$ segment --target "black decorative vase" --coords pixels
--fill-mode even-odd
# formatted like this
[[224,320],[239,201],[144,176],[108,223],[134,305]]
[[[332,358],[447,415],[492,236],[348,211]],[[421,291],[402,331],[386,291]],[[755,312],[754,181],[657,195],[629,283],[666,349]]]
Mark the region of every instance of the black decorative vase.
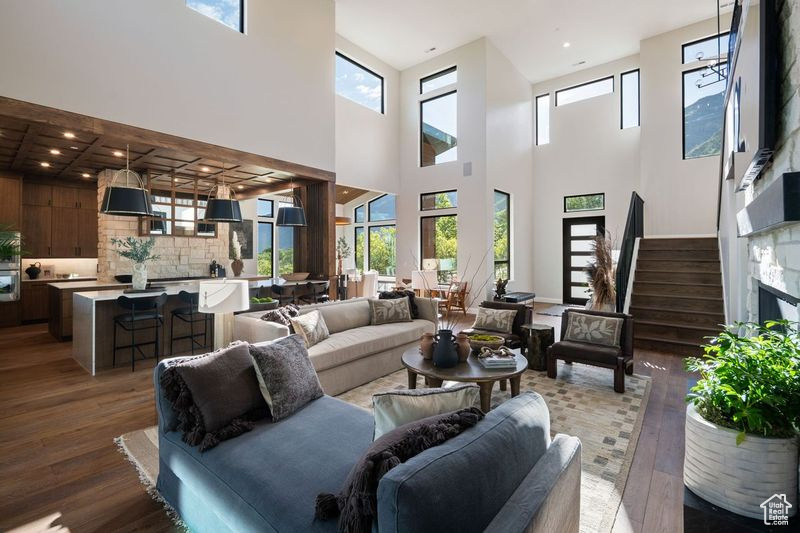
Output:
[[436,336],[436,342],[434,349],[433,356],[433,365],[439,368],[450,368],[456,366],[459,361],[457,347],[454,341],[455,339],[452,330],[440,330]]

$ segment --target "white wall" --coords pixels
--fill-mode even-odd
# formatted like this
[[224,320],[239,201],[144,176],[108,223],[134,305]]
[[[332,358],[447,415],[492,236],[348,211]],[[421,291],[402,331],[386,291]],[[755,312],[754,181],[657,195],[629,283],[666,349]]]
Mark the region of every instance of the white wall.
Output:
[[[401,189],[397,199],[398,216],[397,265],[398,277],[410,278],[411,271],[419,268],[420,250],[420,227],[419,194],[454,189],[458,190],[458,270],[466,280],[472,279],[477,266],[489,247],[490,232],[486,179],[486,39],[482,38],[401,72],[400,81],[401,112],[400,149]],[[419,79],[454,65],[458,66],[458,107],[457,111],[458,147],[458,161],[420,168],[419,157]],[[464,176],[463,165],[468,162],[472,165],[472,176]],[[425,99],[447,90],[426,93]],[[464,268],[470,260],[470,270],[465,273]]]
[[338,35],[335,42],[337,50],[383,77],[385,97],[383,115],[341,96],[336,95],[336,162],[337,182],[351,186],[373,190],[397,193],[399,189],[399,131],[400,118],[399,95],[399,72],[369,53]]
[[[535,97],[550,92],[550,143],[533,147],[533,194],[530,212],[533,222],[533,269],[537,300],[558,302],[562,300],[562,222],[565,217],[604,216],[607,230],[618,249],[623,235],[631,192],[637,188],[639,172],[640,127],[620,129],[620,73],[638,68],[638,55],[626,58],[535,85],[531,94]],[[611,75],[615,76],[615,92],[555,108],[555,91],[561,89]],[[605,192],[606,210],[567,214],[563,213],[564,196]]]
[[307,0],[299,3],[274,0],[249,1],[245,36],[185,6],[185,0],[59,0],[3,1],[0,22],[0,95],[320,168],[334,171],[334,0]]
[[[682,159],[682,77],[681,44],[716,34],[716,19],[705,21],[641,41],[640,51],[642,104],[641,109],[642,130],[641,143],[641,181],[640,194],[645,201],[645,235],[691,235],[716,233],[716,209],[718,193],[719,158],[715,156],[686,160]],[[723,20],[722,27],[729,27],[729,20]]]
[[[531,291],[535,289],[533,272],[534,248],[533,214],[530,208],[533,197],[532,162],[532,100],[530,83],[491,42],[487,40],[486,53],[487,58],[486,71],[486,142],[487,168],[486,205],[489,227],[489,246],[493,241],[493,232],[491,219],[493,212],[493,190],[498,189],[511,195],[511,280],[508,286],[509,290]],[[492,283],[488,283],[487,294],[491,294]]]

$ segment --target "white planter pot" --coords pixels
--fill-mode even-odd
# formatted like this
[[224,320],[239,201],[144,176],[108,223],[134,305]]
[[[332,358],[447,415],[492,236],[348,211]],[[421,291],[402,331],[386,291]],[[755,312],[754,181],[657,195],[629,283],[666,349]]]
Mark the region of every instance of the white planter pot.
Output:
[[142,290],[146,289],[147,281],[147,269],[146,264],[142,263],[133,263],[132,286],[133,290]]
[[760,505],[775,494],[785,494],[787,499],[792,505],[790,517],[798,511],[798,439],[766,438],[748,435],[740,445],[736,445],[737,431],[716,425],[704,419],[691,403],[687,408],[685,432],[684,484],[694,493],[713,504],[740,515],[763,520],[764,512]]

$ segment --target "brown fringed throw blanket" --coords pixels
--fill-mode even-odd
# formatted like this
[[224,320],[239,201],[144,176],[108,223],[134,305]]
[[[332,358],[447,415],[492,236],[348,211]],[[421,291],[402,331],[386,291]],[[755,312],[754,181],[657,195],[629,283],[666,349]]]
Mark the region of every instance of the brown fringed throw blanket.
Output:
[[443,443],[473,426],[485,416],[478,408],[473,407],[430,417],[401,426],[382,436],[371,445],[351,471],[340,494],[319,494],[316,499],[315,518],[324,520],[339,516],[338,531],[345,533],[369,533],[377,513],[377,489],[380,479],[390,470],[427,449]]

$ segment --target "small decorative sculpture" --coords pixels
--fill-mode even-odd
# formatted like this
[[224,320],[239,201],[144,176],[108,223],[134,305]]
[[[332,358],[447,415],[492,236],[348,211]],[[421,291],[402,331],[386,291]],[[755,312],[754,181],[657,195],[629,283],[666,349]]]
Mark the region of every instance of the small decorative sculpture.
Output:
[[506,287],[510,279],[503,280],[502,278],[498,278],[496,281],[495,295],[497,300],[501,299],[506,293]]

